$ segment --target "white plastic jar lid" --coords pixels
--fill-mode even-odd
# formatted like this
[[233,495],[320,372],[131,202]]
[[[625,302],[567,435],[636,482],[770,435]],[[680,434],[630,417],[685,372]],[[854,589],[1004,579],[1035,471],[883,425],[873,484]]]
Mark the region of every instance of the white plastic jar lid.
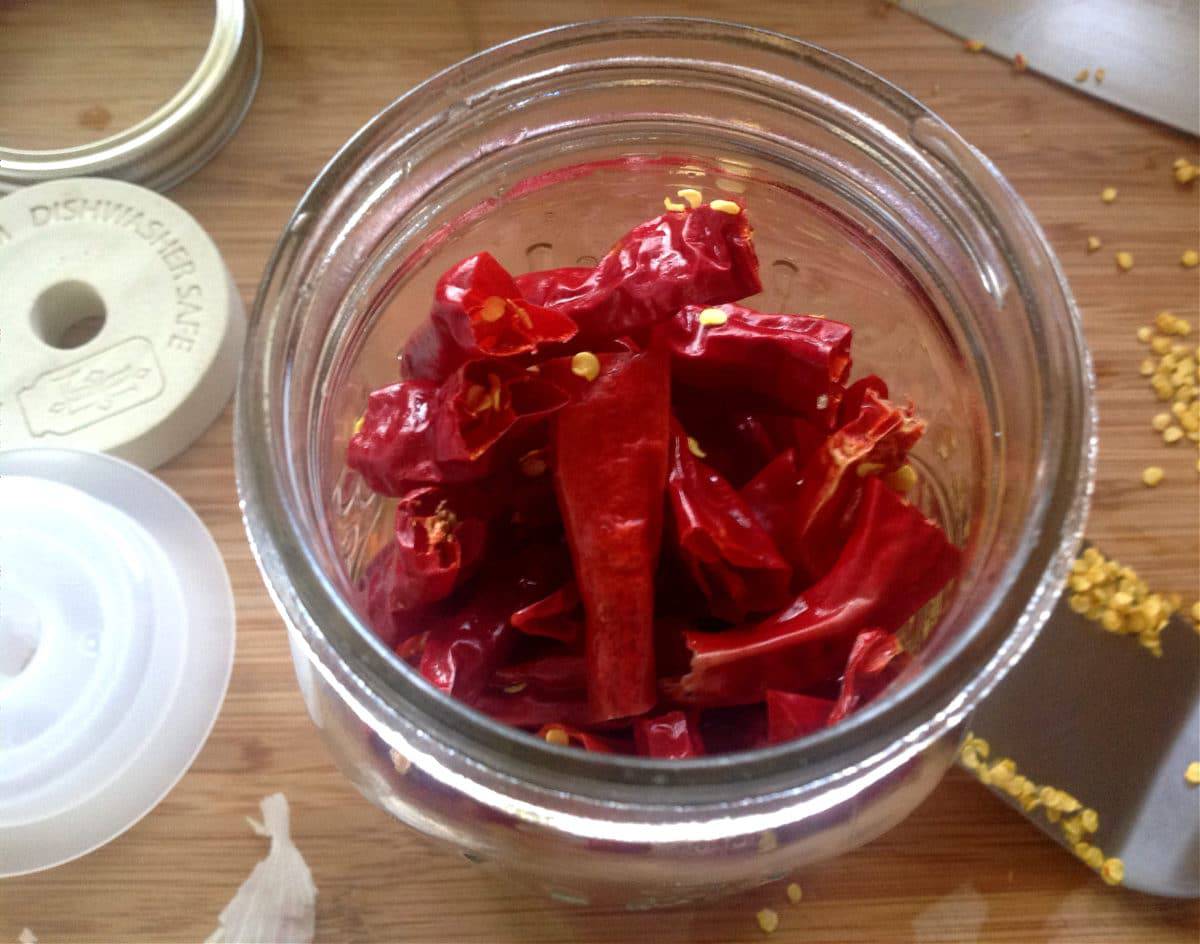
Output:
[[228,576],[213,538],[185,502],[158,479],[125,462],[99,454],[70,450],[25,449],[0,451],[0,759],[0,877],[38,871],[79,857],[121,834],[154,807],[185,773],[206,739],[222,704],[233,662],[235,631],[234,601]]
[[0,401],[0,426],[5,447],[22,445],[78,448],[108,452],[150,469],[170,459],[192,443],[221,412],[233,391],[245,332],[245,315],[238,291],[215,245],[198,223],[178,205],[150,190],[115,180],[78,177],[28,187],[0,199]]

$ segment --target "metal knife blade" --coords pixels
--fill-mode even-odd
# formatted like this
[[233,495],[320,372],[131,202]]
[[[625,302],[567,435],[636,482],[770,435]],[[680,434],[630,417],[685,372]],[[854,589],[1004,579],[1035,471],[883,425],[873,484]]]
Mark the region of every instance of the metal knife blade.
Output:
[[[1010,58],[1020,51],[1027,59],[1029,70],[1039,72],[1090,95],[1186,131],[1200,135],[1200,0],[954,0],[902,0],[901,7],[958,36],[984,41],[988,50]],[[1103,82],[1094,81],[1097,68],[1104,69]],[[1075,81],[1082,69],[1090,70],[1086,80]]]
[[[1099,830],[1090,841],[1125,863],[1124,885],[1147,893],[1176,897],[1200,897],[1200,787],[1189,784],[1184,775],[1190,763],[1200,760],[1200,641],[1188,621],[1177,614],[1162,634],[1162,657],[1156,657],[1131,636],[1113,635],[1070,609],[1064,597],[1031,648],[977,710],[970,724],[974,734],[990,743],[990,760],[1013,758],[1020,774],[1038,783],[1066,791],[1099,813]],[[1059,825],[1048,821],[1042,808],[1027,812],[999,786],[989,788],[1061,844],[1069,846]]]

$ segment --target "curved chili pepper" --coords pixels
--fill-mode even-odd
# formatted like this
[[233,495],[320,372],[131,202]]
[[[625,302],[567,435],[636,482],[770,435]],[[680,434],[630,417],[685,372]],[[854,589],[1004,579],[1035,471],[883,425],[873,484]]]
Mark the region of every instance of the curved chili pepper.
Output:
[[578,613],[581,607],[581,601],[576,583],[572,580],[562,587],[545,597],[515,612],[511,619],[513,626],[527,635],[550,638],[566,643],[574,643],[582,637],[583,625]]
[[798,314],[768,314],[737,304],[728,303],[710,307],[689,304],[654,330],[671,351],[673,381],[698,389],[719,391],[727,398],[745,399],[758,406],[798,414],[824,428],[832,429],[836,424],[843,383],[849,371],[852,328],[840,322]]
[[912,660],[893,633],[875,629],[861,631],[856,637],[848,659],[838,698],[828,718],[828,725],[836,723],[874,698],[897,677]]
[[731,485],[692,454],[684,429],[674,422],[671,434],[666,498],[671,515],[673,544],[692,579],[708,601],[710,613],[722,619],[739,622],[750,612],[771,612],[788,600],[791,569]]
[[854,529],[832,570],[777,614],[753,626],[714,633],[689,633],[686,640],[693,654],[690,672],[679,681],[678,692],[692,702],[709,696],[714,704],[754,701],[764,698],[766,690],[802,688],[809,643],[845,638],[871,626],[894,632],[958,574],[962,553],[947,540],[941,529],[875,478],[868,479]]
[[346,462],[359,472],[372,490],[386,495],[401,495],[414,484],[469,481],[486,477],[492,469],[490,450],[499,440],[536,424],[567,403],[567,395],[554,385],[513,365],[492,361],[474,361],[463,366],[439,388],[427,380],[409,380],[371,392],[360,430],[350,439]]
[[833,700],[771,689],[766,692],[768,743],[777,743],[806,735],[830,724],[830,715],[836,704]]
[[880,397],[873,387],[863,389],[861,407],[856,416],[832,434],[805,464],[800,473],[801,482],[791,523],[791,540],[781,545],[780,550],[792,565],[816,580],[832,566],[845,542],[859,495],[865,471],[890,472],[902,464],[908,452],[924,432],[926,423],[915,415],[912,405],[900,407]]
[[404,347],[401,361],[402,377],[442,381],[467,361],[482,357],[502,358],[529,353],[542,344],[568,341],[578,330],[570,318],[531,302],[524,297],[512,277],[489,253],[483,252],[464,259],[446,272],[438,281],[429,321],[414,333]]
[[581,398],[555,414],[552,439],[555,485],[586,616],[586,648],[589,677],[589,701],[597,718],[604,720],[641,714],[655,704],[654,645],[654,575],[660,545],[669,424],[669,375],[666,351],[653,349],[640,354],[600,354],[600,372]]
[[637,753],[644,756],[671,759],[680,759],[705,755],[704,746],[693,720],[682,711],[674,711],[652,718],[640,718],[635,720],[633,728]]
[[420,674],[439,688],[469,703],[478,697],[498,667],[506,661],[516,641],[510,618],[515,611],[546,595],[551,587],[561,584],[565,562],[558,548],[533,546],[525,549],[515,558],[504,562],[472,584],[470,596],[427,620],[428,636],[420,661]]
[[738,300],[762,291],[752,240],[752,231],[744,212],[729,214],[704,205],[680,212],[670,212],[641,224],[628,233],[590,271],[574,267],[529,273],[516,278],[517,289],[531,301],[568,316],[579,327],[578,343],[588,344],[629,334],[636,336],[690,304],[707,305]]

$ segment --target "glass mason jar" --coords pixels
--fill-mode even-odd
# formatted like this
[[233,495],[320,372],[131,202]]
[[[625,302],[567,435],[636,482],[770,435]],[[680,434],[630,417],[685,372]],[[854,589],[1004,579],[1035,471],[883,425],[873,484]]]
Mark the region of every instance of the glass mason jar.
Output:
[[[782,35],[703,19],[626,19],[562,27],[506,43],[455,65],[392,103],[350,140],[318,176],[282,235],[259,292],[240,385],[236,423],[238,480],[249,541],[288,629],[305,703],[341,766],[368,798],[413,827],[564,900],[648,907],[746,887],[865,843],[903,819],[935,786],[949,765],[968,714],[1031,642],[1052,607],[1081,535],[1095,454],[1090,365],[1074,303],[1050,248],[1026,207],[988,161],[916,100],[844,58]],[[907,633],[916,654],[912,668],[878,700],[834,728],[765,749],[683,763],[589,753],[555,746],[497,723],[434,690],[376,640],[364,619],[354,580],[386,538],[392,509],[344,468],[345,445],[368,392],[397,378],[396,351],[427,313],[437,274],[467,254],[487,249],[511,270],[588,263],[683,186],[744,199],[752,216],[765,287],[758,308],[826,313],[854,325],[856,376],[873,370],[916,401],[930,428],[913,455],[921,477],[917,499],[965,549],[965,570],[955,587]]]

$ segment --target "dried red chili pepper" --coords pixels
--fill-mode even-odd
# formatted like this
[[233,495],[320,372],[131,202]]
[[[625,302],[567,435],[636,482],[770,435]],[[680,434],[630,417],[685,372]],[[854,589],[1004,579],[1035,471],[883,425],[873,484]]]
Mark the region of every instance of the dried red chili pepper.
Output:
[[498,562],[494,568],[472,584],[470,594],[456,605],[448,605],[439,613],[430,615],[426,621],[429,633],[420,661],[420,674],[439,688],[469,703],[478,697],[498,667],[506,661],[516,641],[511,619],[513,613],[547,594],[550,588],[562,584],[564,563],[558,548],[533,546],[523,549],[515,558]]
[[352,437],[347,450],[347,464],[361,473],[368,486],[381,494],[400,495],[416,484],[467,481],[485,477],[492,471],[489,450],[502,438],[533,427],[567,402],[567,395],[556,386],[513,365],[492,361],[474,361],[463,366],[440,387],[426,380],[409,380],[371,392],[360,430]]
[[681,759],[705,755],[704,746],[694,721],[681,711],[674,711],[652,718],[640,718],[635,720],[633,728],[637,753],[644,756],[668,759]]
[[582,637],[583,625],[580,613],[581,601],[576,583],[572,580],[562,587],[545,597],[514,613],[511,620],[514,627],[527,635],[544,637],[572,644]]
[[708,602],[711,614],[736,623],[752,612],[769,612],[788,601],[791,569],[778,552],[767,532],[760,526],[733,487],[692,453],[685,432],[676,422],[671,433],[666,501],[670,512],[672,544],[687,571]]
[[482,357],[501,358],[533,352],[539,345],[567,341],[575,335],[577,329],[571,319],[525,299],[510,274],[489,254],[485,252],[468,257],[447,271],[438,281],[430,317],[411,337],[404,347],[401,365],[404,378],[442,381],[467,361]]
[[925,422],[915,415],[912,405],[900,407],[879,396],[873,386],[863,388],[861,406],[857,414],[829,437],[800,470],[800,485],[790,528],[791,538],[779,548],[792,565],[814,580],[826,572],[836,559],[846,539],[863,481],[862,473],[868,469],[882,473],[892,471],[904,462],[908,452],[924,432]]
[[518,290],[531,301],[568,316],[579,327],[578,343],[589,344],[626,335],[635,336],[690,304],[707,305],[738,300],[762,291],[752,240],[752,231],[744,212],[729,214],[704,205],[680,212],[670,212],[641,224],[628,233],[590,271],[574,267],[529,273],[516,278]]
[[771,538],[777,548],[792,548],[795,538],[794,531],[796,506],[801,480],[794,450],[789,448],[780,453],[740,490],[739,496],[755,519]]
[[870,629],[858,633],[848,659],[840,691],[827,723],[833,725],[874,698],[896,678],[912,659],[903,648],[895,634],[877,629]]
[[689,305],[654,330],[671,351],[673,381],[696,389],[720,391],[724,397],[744,400],[760,408],[779,410],[797,414],[829,430],[836,425],[843,384],[850,368],[851,327],[840,322],[802,315],[764,313],[737,304],[727,303],[712,307]]
[[586,616],[586,647],[589,675],[589,702],[600,720],[641,714],[654,705],[654,575],[660,544],[669,423],[669,370],[665,350],[650,350],[643,353],[600,355],[600,372],[579,401],[562,408],[554,418],[552,442],[555,485]]
[[957,575],[962,553],[947,540],[941,529],[875,478],[868,479],[854,528],[834,567],[817,583],[804,591],[779,613],[755,625],[717,633],[689,633],[686,641],[693,654],[690,672],[679,681],[674,694],[694,704],[710,698],[712,704],[731,704],[761,700],[769,689],[807,688],[806,659],[811,661],[810,643],[848,638],[864,627],[874,626],[894,632]]
[[768,689],[766,693],[768,743],[778,743],[806,735],[827,726],[835,704],[833,700],[801,694]]

